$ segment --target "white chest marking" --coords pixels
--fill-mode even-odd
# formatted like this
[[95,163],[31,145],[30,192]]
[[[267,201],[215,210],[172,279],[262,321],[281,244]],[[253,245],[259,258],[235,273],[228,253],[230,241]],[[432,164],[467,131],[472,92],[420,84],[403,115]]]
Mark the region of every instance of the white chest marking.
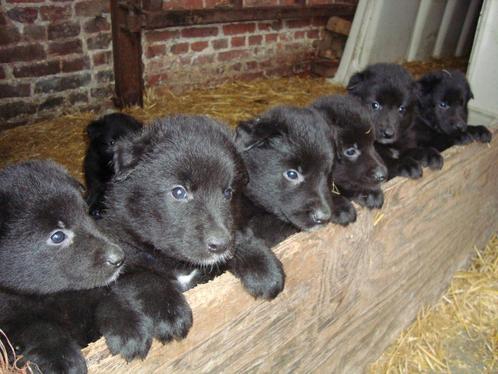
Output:
[[184,287],[189,287],[190,283],[192,280],[196,275],[198,271],[198,269],[194,269],[191,273],[187,274],[178,275],[177,277],[177,281]]

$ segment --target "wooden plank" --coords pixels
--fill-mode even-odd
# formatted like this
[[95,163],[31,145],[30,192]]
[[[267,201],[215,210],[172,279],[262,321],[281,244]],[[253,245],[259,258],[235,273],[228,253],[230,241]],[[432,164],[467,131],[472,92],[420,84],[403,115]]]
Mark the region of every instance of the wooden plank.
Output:
[[347,4],[332,4],[330,5],[296,6],[262,7],[240,8],[179,10],[143,11],[143,19],[142,24],[144,29],[154,29],[167,27],[219,23],[225,23],[276,19],[292,19],[316,17],[323,17],[335,15],[340,16],[350,16],[354,14],[355,9],[355,5]]
[[115,84],[115,105],[121,107],[135,105],[143,106],[143,90],[142,62],[141,33],[140,28],[134,32],[128,31],[129,19],[129,15],[127,9],[120,6],[118,0],[111,0],[112,39],[113,43],[113,53]]
[[445,290],[454,272],[463,267],[472,255],[474,245],[481,247],[498,228],[498,169],[495,164],[498,157],[498,131],[494,130],[494,139],[490,146],[475,144],[451,149],[445,152],[446,163],[442,171],[433,172],[424,170],[425,176],[420,180],[395,179],[386,185],[386,203],[381,211],[360,210],[357,223],[346,228],[332,225],[313,233],[299,233],[274,249],[286,267],[287,279],[285,291],[272,302],[256,301],[245,293],[237,280],[227,274],[186,293],[194,313],[194,325],[187,339],[164,346],[155,342],[148,357],[143,361],[126,362],[110,355],[102,339],[84,350],[89,366],[89,373],[114,373],[133,372],[150,373],[211,372],[290,372],[359,373],[382,352],[414,318],[422,306],[434,303]]

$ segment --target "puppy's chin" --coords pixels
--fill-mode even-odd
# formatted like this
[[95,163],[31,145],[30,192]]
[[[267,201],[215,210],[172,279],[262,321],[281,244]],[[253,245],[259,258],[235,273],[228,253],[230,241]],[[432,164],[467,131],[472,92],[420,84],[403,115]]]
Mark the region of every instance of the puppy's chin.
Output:
[[381,144],[392,144],[398,139],[392,138],[380,138],[375,141]]
[[223,264],[228,261],[234,256],[233,249],[229,249],[219,254],[213,254],[208,257],[197,259],[190,259],[189,263],[190,262],[195,265],[202,267],[212,266],[216,265],[220,265]]

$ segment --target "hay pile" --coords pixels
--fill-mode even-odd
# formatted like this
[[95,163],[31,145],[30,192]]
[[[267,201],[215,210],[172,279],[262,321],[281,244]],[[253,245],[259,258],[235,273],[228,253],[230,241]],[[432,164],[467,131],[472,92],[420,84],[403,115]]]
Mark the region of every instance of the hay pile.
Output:
[[0,374],[29,374],[34,372],[32,370],[27,364],[20,367],[17,364],[18,357],[14,363],[10,364],[8,359],[10,354],[15,358],[15,351],[10,342],[3,331],[0,328]]
[[484,250],[476,250],[476,257],[469,269],[455,274],[448,290],[437,304],[420,312],[417,318],[370,368],[370,373],[498,373],[498,236],[494,235]]

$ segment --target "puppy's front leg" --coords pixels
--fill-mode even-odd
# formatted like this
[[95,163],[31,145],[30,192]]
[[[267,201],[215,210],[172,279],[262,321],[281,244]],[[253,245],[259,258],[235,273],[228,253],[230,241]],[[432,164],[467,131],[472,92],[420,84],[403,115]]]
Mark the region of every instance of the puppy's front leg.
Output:
[[112,288],[112,295],[102,302],[97,309],[96,317],[99,328],[105,338],[110,351],[114,354],[120,354],[128,361],[137,357],[144,358],[149,351],[153,337],[158,338],[161,342],[165,343],[171,340],[184,338],[192,325],[192,312],[183,295],[170,280],[163,278],[151,273],[139,273],[122,276]]
[[236,233],[236,245],[234,257],[228,263],[228,270],[241,280],[244,287],[252,296],[269,300],[273,299],[283,290],[285,281],[285,274],[281,263],[271,250],[261,239],[255,237],[250,229],[245,229]]

